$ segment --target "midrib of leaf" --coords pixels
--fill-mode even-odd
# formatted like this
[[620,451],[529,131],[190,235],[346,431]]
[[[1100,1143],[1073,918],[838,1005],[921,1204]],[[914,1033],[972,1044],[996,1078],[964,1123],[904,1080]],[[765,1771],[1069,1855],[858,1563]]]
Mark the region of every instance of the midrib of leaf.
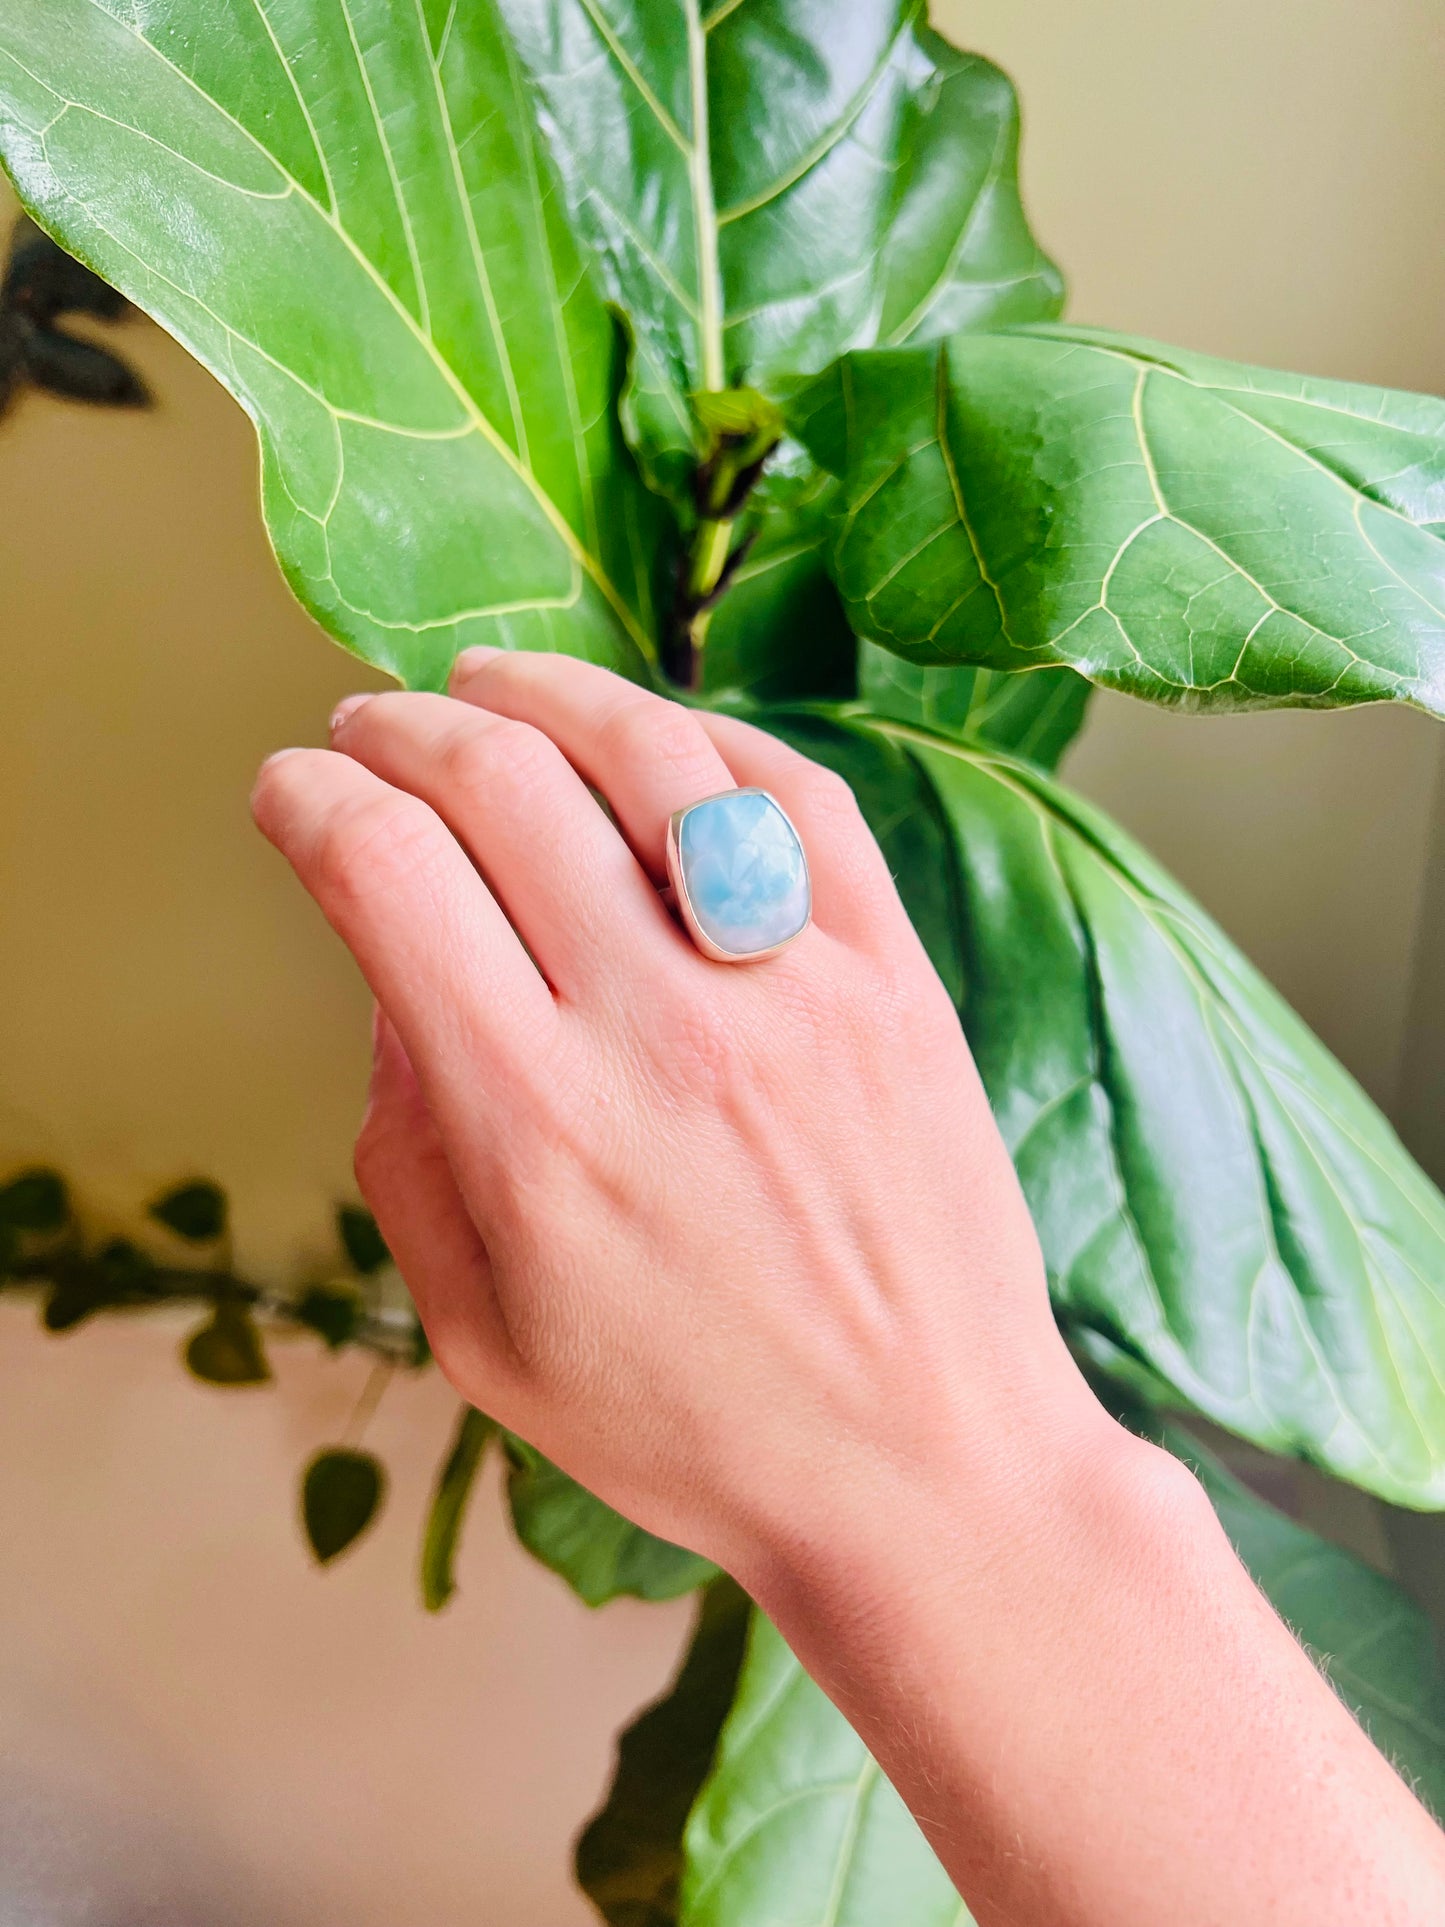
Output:
[[[473,428],[483,436],[532,496],[576,566],[590,577],[648,663],[656,663],[656,647],[597,558],[582,544],[532,470],[481,411],[471,393],[436,344],[331,209],[326,208],[253,133],[130,22],[110,12],[96,0],[86,2],[112,25],[126,32],[241,135],[274,166],[289,188],[331,229],[423,349],[461,405]],[[356,44],[345,0],[340,1],[393,186],[397,186],[398,204],[412,252],[409,220],[394,177],[388,144],[377,113],[370,81]],[[268,36],[291,88],[297,90],[295,78],[268,24]],[[142,128],[119,122],[140,139],[152,139]],[[283,366],[250,341],[246,344],[278,367]],[[332,415],[345,418],[328,400],[317,397]],[[415,433],[396,424],[379,424],[411,437]],[[67,106],[90,113],[84,103],[66,100]],[[324,171],[327,160],[318,140],[317,153]],[[184,165],[195,166],[184,155],[175,155]],[[426,298],[417,272],[419,299]],[[54,92],[38,75],[29,77]],[[297,379],[292,370],[283,369],[289,378]],[[430,43],[423,34],[430,60]],[[29,73],[18,60],[14,64]]]
[[[432,340],[430,325],[430,298],[422,268],[409,207],[402,189],[390,143],[375,95],[371,75],[357,37],[348,0],[337,0],[371,115],[402,229],[420,310],[419,323],[420,332],[428,341]],[[269,156],[279,167],[280,163],[274,154]]]
[[[447,151],[448,163],[458,207],[464,224],[473,270],[499,357],[521,463],[531,473],[528,439],[512,358],[501,322],[478,234],[470,196],[466,187],[455,131],[439,64],[433,53],[420,0],[412,0],[419,39],[432,80],[434,96]],[[398,203],[406,219],[403,195],[397,182]],[[380,131],[381,122],[373,104],[373,111]],[[581,452],[574,444],[574,454],[580,459]],[[339,0],[345,10],[350,0]]]
[[853,1789],[847,1824],[839,1849],[838,1858],[827,1908],[819,1927],[836,1927],[859,1842],[868,1798],[881,1770],[871,1755],[867,1753]]
[[[1212,1030],[1216,1018],[1230,1029],[1240,1050],[1263,1070],[1264,1065],[1225,1001],[1211,985],[1187,947],[1174,935],[1170,921],[1108,854],[1086,836],[1113,881],[1167,945],[1192,986],[1205,1028]],[[892,720],[867,715],[867,726],[878,733],[982,769],[1021,800],[1046,828],[1059,820],[1026,786],[1014,780],[1006,763],[991,754],[974,751]],[[1292,1110],[1286,1105],[1297,1136],[1348,1222],[1365,1272],[1380,1289],[1391,1289],[1369,1250],[1355,1211]],[[1322,1353],[1308,1318],[1301,1316],[1301,1329],[1344,1421],[1379,1467],[1389,1473],[1395,1468],[1361,1426],[1345,1400],[1332,1366]],[[1403,1377],[1382,1320],[1381,1329],[1401,1395],[1427,1457],[1433,1455],[1430,1440],[1408,1398]],[[1264,1165],[1264,1150],[1259,1142],[1253,1103],[1241,1087],[1231,1051],[1218,1050],[1227,1067]],[[1292,1276],[1278,1251],[1268,1198],[1261,1201],[1261,1228],[1285,1276]],[[1379,1158],[1370,1158],[1395,1195],[1417,1208],[1379,1165]],[[1404,1266],[1428,1288],[1433,1289],[1403,1252],[1394,1247]]]
[[692,130],[689,170],[692,183],[698,259],[700,356],[703,388],[718,391],[726,385],[722,325],[722,304],[717,213],[712,182],[706,39],[701,16],[701,0],[685,0],[688,37]]
[[920,10],[915,0],[886,46],[876,65],[838,120],[796,160],[790,169],[747,200],[730,205],[717,216],[718,225],[728,225],[757,211],[779,197],[800,181],[827,156],[855,123],[869,104],[903,37],[912,31]]
[[609,200],[606,205],[672,296],[697,324],[701,386],[716,391],[725,387],[718,229],[711,168],[706,34],[715,20],[702,21],[700,0],[683,0],[688,46],[690,133],[683,131],[655,93],[594,0],[581,0],[583,11],[649,113],[687,162],[698,284],[695,306],[663,263],[659,262],[634,227]]
[[336,206],[335,183],[311,111],[273,27],[262,0],[253,0],[254,9],[261,22],[279,63],[287,75],[291,90],[309,133],[319,168],[326,186],[331,208]]

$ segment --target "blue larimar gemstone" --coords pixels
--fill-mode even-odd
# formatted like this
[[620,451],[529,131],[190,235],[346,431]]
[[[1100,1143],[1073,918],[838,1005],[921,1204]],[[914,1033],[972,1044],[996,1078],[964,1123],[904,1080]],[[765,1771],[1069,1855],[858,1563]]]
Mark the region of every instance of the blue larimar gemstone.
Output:
[[683,882],[697,923],[712,943],[734,955],[747,955],[779,946],[802,930],[810,915],[810,885],[805,857],[796,833],[776,803],[763,790],[743,789],[700,802],[685,813],[678,828],[678,853]]

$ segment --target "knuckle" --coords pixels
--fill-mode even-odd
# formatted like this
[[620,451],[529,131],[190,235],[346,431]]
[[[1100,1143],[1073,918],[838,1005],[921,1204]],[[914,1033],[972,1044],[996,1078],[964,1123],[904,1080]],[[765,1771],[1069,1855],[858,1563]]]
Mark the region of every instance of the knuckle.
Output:
[[855,832],[862,830],[863,818],[854,791],[845,778],[832,769],[816,763],[806,763],[798,774],[797,783],[800,799],[806,806],[810,814],[844,830]]
[[645,695],[620,703],[604,726],[605,748],[630,766],[642,762],[680,778],[695,778],[701,766],[711,765],[715,752],[700,725],[681,705]]
[[484,797],[495,793],[500,787],[527,789],[541,781],[554,761],[555,750],[543,733],[529,724],[498,718],[477,730],[460,731],[443,752],[441,774],[446,785],[466,797]]
[[440,860],[448,840],[445,829],[427,806],[412,798],[392,793],[334,812],[319,833],[315,851],[316,882],[322,895],[342,901],[357,901],[390,892]]

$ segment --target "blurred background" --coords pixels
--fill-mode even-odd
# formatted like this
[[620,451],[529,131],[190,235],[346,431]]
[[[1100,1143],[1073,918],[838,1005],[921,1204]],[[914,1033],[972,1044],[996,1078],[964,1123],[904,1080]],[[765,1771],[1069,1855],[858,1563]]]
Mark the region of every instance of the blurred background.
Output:
[[[180,1324],[106,1320],[59,1340],[37,1332],[33,1305],[0,1304],[0,1919],[6,1927],[408,1927],[583,1927],[593,1916],[569,1883],[569,1840],[605,1784],[614,1730],[667,1676],[689,1613],[622,1602],[593,1615],[510,1543],[491,1482],[475,1503],[451,1610],[430,1620],[416,1603],[415,1552],[428,1487],[455,1404],[435,1372],[392,1385],[367,1435],[394,1475],[383,1524],[327,1573],[310,1566],[294,1515],[298,1468],[343,1429],[368,1367],[306,1343],[276,1348],[277,1385],[226,1392],[188,1380],[175,1357]],[[288,598],[260,528],[250,427],[218,388],[155,328],[138,320],[120,340],[160,399],[151,415],[109,415],[27,395],[0,429],[0,623],[8,665],[0,739],[0,1166],[45,1159],[73,1174],[87,1203],[120,1219],[166,1184],[199,1171],[231,1190],[242,1268],[285,1279],[329,1248],[331,1207],[353,1193],[348,1162],[367,1069],[367,999],[346,958],[246,818],[254,766],[272,747],[321,740],[334,701],[377,680],[328,643]],[[1433,0],[1215,0],[1209,8],[1127,0],[936,5],[939,27],[1009,68],[1025,102],[1024,186],[1037,230],[1070,276],[1074,317],[1317,374],[1445,392],[1445,11]],[[1403,711],[1188,720],[1103,696],[1068,772],[1179,874],[1361,1079],[1437,1178],[1445,1178],[1445,731]],[[1300,1505],[1425,1591],[1435,1542],[1357,1500],[1305,1486]]]

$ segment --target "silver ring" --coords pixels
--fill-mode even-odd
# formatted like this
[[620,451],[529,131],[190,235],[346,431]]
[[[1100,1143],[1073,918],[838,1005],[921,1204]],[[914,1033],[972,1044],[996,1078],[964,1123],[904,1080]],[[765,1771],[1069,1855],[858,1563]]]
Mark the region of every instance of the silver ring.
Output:
[[692,940],[703,956],[720,963],[750,963],[775,956],[800,936],[811,920],[811,885],[806,856],[796,829],[774,796],[759,788],[737,788],[704,799],[673,813],[668,826],[666,860],[675,905]]

